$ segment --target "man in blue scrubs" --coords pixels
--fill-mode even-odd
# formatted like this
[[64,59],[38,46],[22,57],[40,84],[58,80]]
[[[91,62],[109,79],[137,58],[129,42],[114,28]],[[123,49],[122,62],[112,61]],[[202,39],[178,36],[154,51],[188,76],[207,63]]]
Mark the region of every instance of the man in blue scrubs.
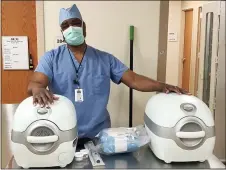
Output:
[[[110,86],[110,80],[117,84],[123,83],[133,89],[144,92],[166,92],[187,93],[186,91],[177,87],[159,82],[133,72],[113,55],[95,48],[86,44],[85,40],[86,34],[85,24],[79,11],[79,10],[75,4],[71,8],[60,10],[59,23],[66,44],[45,53],[41,58],[30,82],[28,88],[29,94],[33,96],[34,102],[45,106],[51,104],[57,99],[53,94],[63,95],[71,100],[76,108],[78,123],[78,128],[79,138],[94,138],[102,129],[110,127],[110,118],[107,110],[107,106],[109,98]],[[46,89],[47,86],[49,90]]]

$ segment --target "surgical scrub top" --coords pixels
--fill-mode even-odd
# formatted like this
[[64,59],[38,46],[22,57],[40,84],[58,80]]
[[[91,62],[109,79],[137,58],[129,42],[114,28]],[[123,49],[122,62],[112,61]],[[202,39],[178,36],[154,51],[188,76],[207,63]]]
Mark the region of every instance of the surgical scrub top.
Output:
[[36,72],[40,72],[46,75],[49,79],[49,83],[48,88],[52,93],[61,95],[66,97],[70,99],[73,103],[75,107],[77,115],[78,130],[78,134],[80,138],[85,137],[94,138],[102,129],[111,127],[110,116],[107,107],[110,91],[110,85],[111,79],[114,83],[119,84],[124,72],[128,69],[124,64],[111,54],[97,49],[88,45],[86,50],[78,72],[78,78],[80,87],[83,91],[84,101],[82,102],[75,102],[75,90],[79,86],[73,82],[76,78],[76,69],[78,71],[79,63],[76,59],[73,54],[66,45],[62,45],[57,48],[49,51],[44,54],[40,59],[37,67],[35,70]]

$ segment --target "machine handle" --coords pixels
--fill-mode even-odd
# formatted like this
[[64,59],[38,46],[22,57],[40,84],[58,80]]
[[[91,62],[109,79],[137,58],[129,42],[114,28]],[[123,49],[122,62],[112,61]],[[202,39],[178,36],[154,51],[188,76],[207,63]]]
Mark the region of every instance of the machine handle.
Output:
[[40,143],[38,144],[43,143],[49,143],[56,142],[58,140],[58,136],[56,135],[52,135],[54,136],[42,136],[44,137],[36,136],[27,136],[27,141],[30,143]]
[[203,138],[205,136],[205,132],[203,131],[199,131],[197,132],[177,132],[176,135],[178,138],[187,138],[191,139],[198,138]]

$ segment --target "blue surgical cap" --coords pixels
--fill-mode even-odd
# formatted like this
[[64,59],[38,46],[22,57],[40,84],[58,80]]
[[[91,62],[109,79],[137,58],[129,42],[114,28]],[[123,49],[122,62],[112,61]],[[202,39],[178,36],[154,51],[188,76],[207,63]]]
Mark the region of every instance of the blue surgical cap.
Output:
[[81,20],[82,20],[82,17],[80,12],[76,5],[75,4],[73,5],[69,8],[65,9],[66,8],[62,8],[60,9],[59,22],[60,25],[66,20],[73,18],[77,18]]

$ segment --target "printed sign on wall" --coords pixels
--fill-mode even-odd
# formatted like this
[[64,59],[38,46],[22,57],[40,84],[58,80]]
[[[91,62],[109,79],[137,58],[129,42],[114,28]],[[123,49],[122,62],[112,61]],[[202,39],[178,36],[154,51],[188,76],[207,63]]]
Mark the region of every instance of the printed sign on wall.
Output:
[[63,42],[63,37],[61,36],[56,36],[54,43],[55,48],[56,48],[61,45],[65,44],[64,40]]
[[2,46],[3,64],[3,69],[6,70],[28,70],[29,68],[29,61],[28,42],[28,37],[26,36],[3,36],[2,39]]
[[169,32],[168,35],[168,41],[171,42],[176,42],[177,40],[177,33],[175,32]]

